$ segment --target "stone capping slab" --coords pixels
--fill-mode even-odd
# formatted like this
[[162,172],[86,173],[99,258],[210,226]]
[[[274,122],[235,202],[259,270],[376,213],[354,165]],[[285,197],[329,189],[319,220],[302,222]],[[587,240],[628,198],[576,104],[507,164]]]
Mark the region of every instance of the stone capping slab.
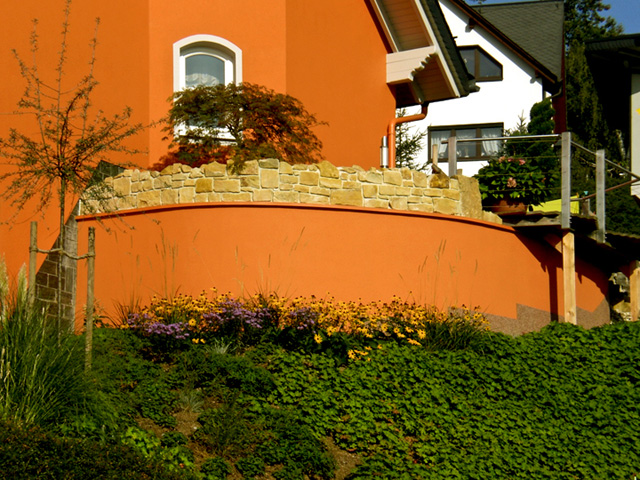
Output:
[[477,181],[472,178],[431,174],[404,168],[366,170],[359,166],[337,167],[327,161],[316,164],[298,164],[294,166],[276,159],[247,161],[241,173],[232,173],[228,166],[216,162],[196,168],[180,164],[171,165],[161,171],[127,170],[114,177],[106,178],[105,183],[112,188],[112,197],[102,201],[94,200],[91,188],[83,196],[82,214],[123,212],[132,209],[204,202],[278,202],[359,207],[444,214],[478,219],[501,224],[500,217],[482,210]]

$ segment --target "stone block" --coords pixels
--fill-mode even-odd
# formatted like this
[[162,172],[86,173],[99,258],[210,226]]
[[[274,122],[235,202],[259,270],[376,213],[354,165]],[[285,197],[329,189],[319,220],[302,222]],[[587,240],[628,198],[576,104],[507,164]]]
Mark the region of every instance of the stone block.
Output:
[[273,201],[273,191],[269,190],[257,190],[253,192],[253,201],[256,202],[269,202]]
[[245,163],[241,172],[240,171],[240,175],[258,175],[259,173],[259,165],[257,160],[252,160],[245,162]]
[[184,173],[176,174],[173,175],[174,179],[179,178],[191,178],[196,179],[201,178],[205,176],[204,173],[201,168],[193,168],[188,174]]
[[319,181],[319,185],[326,188],[334,189],[338,189],[342,188],[342,181],[336,178],[333,178],[321,177]]
[[171,175],[164,175],[154,178],[153,183],[153,187],[154,189],[158,189],[167,188],[171,186],[172,179]]
[[366,198],[376,198],[378,195],[378,185],[364,184],[362,189],[363,195]]
[[459,190],[449,189],[444,189],[443,192],[443,197],[458,201],[460,200],[461,196],[461,195]]
[[259,167],[262,169],[279,169],[280,160],[276,159],[263,159],[258,161]]
[[183,186],[187,187],[195,187],[197,179],[189,178],[187,178],[184,182]]
[[483,219],[483,213],[481,201],[481,196],[477,179],[463,176],[458,177],[459,188],[461,196],[460,200],[461,202],[461,215],[470,218]]
[[222,200],[222,194],[218,193],[209,193],[208,196],[208,202],[210,203],[214,203],[221,202]]
[[274,191],[273,202],[299,203],[299,193],[294,191],[282,192],[284,191]]
[[240,192],[240,183],[239,179],[219,179],[214,179],[213,191],[220,193],[236,193]]
[[494,223],[501,224],[503,223],[502,218],[495,214],[496,213],[486,211],[482,211],[482,213],[481,220]]
[[130,191],[133,195],[133,193],[136,193],[142,190],[142,187],[141,182],[137,181],[131,183],[131,189]]
[[258,175],[252,175],[250,176],[244,176],[240,177],[241,187],[242,190],[251,190],[260,188],[260,180]]
[[165,189],[161,191],[161,199],[162,205],[170,205],[177,204],[179,196],[178,194],[178,190],[170,189]]
[[144,170],[145,171],[141,171],[139,175],[139,179],[140,181],[147,180],[151,178],[151,174],[150,171]]
[[310,193],[313,194],[317,195],[330,196],[331,192],[331,190],[330,189],[318,186],[319,187],[311,187],[310,189]]
[[318,185],[320,176],[319,172],[315,171],[301,171],[300,174],[300,184],[304,185],[313,186]]
[[450,180],[448,176],[444,174],[435,174],[429,176],[428,181],[429,187],[434,188],[441,188],[443,189],[450,188]]
[[313,195],[308,193],[300,193],[300,198],[299,196],[300,203],[311,204],[319,204],[326,205],[330,203],[330,200],[328,196],[317,195]]
[[203,193],[208,193],[213,191],[213,182],[214,184],[213,178],[197,178],[195,185],[195,190],[196,194]]
[[443,193],[443,189],[431,188],[424,188],[423,191],[424,196],[433,197],[442,197]]
[[384,170],[383,175],[383,179],[384,183],[390,184],[392,185],[401,186],[403,178],[402,177],[402,173],[398,171],[394,170]]
[[213,163],[206,164],[201,167],[203,174],[207,177],[213,177],[226,176],[226,165],[215,162],[211,162]]
[[183,187],[182,189],[178,190],[179,197],[178,202],[182,204],[187,203],[192,203],[194,202],[195,194],[195,188],[193,187]]
[[131,180],[132,182],[136,182],[140,180],[140,172],[137,168],[136,170],[133,170],[131,176]]
[[165,167],[163,170],[161,170],[160,174],[164,176],[167,175],[171,175],[175,173],[179,173],[182,171],[179,164],[176,163]]
[[400,171],[403,179],[406,180],[411,180],[412,178],[412,170],[406,167],[402,167]]
[[284,184],[295,184],[299,183],[299,177],[296,175],[292,175],[280,174],[280,176],[279,180],[281,185]]
[[247,192],[240,193],[222,193],[222,202],[249,202],[253,199],[251,193]]
[[132,196],[127,196],[123,197],[117,198],[117,210],[124,210],[136,208],[136,197]]
[[208,203],[208,193],[196,193],[194,196],[194,203]]
[[399,186],[400,187],[396,187],[396,195],[399,196],[409,196],[411,192],[411,188],[407,187]]
[[363,206],[363,198],[361,190],[336,190],[331,193],[330,200],[331,205],[356,206]]
[[[178,189],[183,187],[184,185],[185,187],[185,180],[173,180],[170,187],[172,189]],[[194,185],[189,185],[192,186]]]
[[433,205],[429,204],[409,204],[408,206],[408,210],[411,211],[416,211],[428,213],[433,213]]
[[396,210],[408,210],[408,205],[407,198],[403,197],[402,198],[396,197],[390,199],[390,208]]
[[396,187],[391,185],[386,185],[382,184],[378,188],[379,195],[384,196],[395,196],[395,193]]
[[342,184],[342,188],[345,189],[360,189],[362,185],[361,183],[356,181],[350,180],[344,180]]
[[277,170],[269,169],[263,169],[260,173],[260,183],[262,188],[278,188],[279,184],[279,174]]
[[131,192],[131,182],[129,177],[119,177],[114,178],[113,184],[113,188],[116,195],[123,196],[129,195]]
[[279,189],[277,190],[284,191],[290,191],[294,190],[294,184],[280,184]]
[[151,191],[140,192],[137,196],[137,207],[140,208],[155,206],[161,205],[161,194],[159,190],[149,190]]
[[293,188],[293,190],[301,193],[310,193],[310,191],[311,187],[304,185],[294,185]]
[[339,179],[340,173],[337,167],[325,160],[325,161],[320,162],[317,166],[322,177],[330,178]]
[[428,179],[427,175],[423,172],[417,171],[413,171],[413,182],[416,187],[427,187],[428,185]]
[[279,170],[280,174],[285,174],[290,175],[294,173],[294,168],[291,164],[287,163],[289,162],[281,161],[279,165]]
[[379,208],[388,209],[389,207],[389,202],[388,200],[376,199],[365,199],[364,201],[364,205],[365,207],[374,208]]
[[459,210],[460,205],[459,202],[450,199],[444,198],[435,198],[433,201],[434,208],[434,212],[443,214],[452,215],[457,215],[460,213]]

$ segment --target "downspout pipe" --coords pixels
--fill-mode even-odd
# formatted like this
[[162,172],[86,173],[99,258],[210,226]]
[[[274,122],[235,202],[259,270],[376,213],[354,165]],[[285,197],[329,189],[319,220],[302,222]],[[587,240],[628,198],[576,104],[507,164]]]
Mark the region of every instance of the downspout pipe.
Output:
[[387,136],[388,140],[389,162],[389,168],[395,168],[396,150],[396,126],[400,124],[418,121],[426,118],[428,107],[426,103],[422,105],[421,113],[408,116],[394,118],[390,122],[388,126]]

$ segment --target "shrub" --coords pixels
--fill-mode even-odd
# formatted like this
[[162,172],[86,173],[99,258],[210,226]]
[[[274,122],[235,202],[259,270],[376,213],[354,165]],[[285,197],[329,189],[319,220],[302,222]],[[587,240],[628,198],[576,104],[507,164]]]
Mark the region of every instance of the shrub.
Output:
[[61,479],[70,480],[83,480],[89,478],[97,478],[108,480],[195,480],[194,476],[186,470],[173,472],[166,470],[158,460],[142,456],[130,448],[120,445],[111,445],[88,441],[80,441],[57,438],[36,427],[19,427],[10,423],[0,423],[0,479],[15,480],[26,480],[30,479],[51,480]]
[[169,114],[167,131],[173,138],[172,146],[178,149],[170,154],[183,163],[198,164],[204,159],[233,160],[232,169],[239,172],[247,160],[266,158],[278,158],[290,163],[314,163],[322,159],[320,152],[323,145],[312,130],[320,124],[304,107],[300,101],[288,95],[280,94],[259,85],[244,83],[239,85],[234,84],[210,86],[198,86],[175,93]]
[[206,480],[223,480],[227,478],[231,473],[231,468],[227,462],[223,458],[219,457],[215,457],[207,460],[203,463],[201,467],[201,471],[204,476]]

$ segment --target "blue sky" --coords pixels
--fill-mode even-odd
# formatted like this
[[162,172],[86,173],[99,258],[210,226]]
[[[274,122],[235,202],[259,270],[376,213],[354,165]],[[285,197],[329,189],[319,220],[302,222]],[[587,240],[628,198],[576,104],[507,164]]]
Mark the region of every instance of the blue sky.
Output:
[[[631,34],[640,33],[640,0],[604,0],[604,3],[610,5],[611,9],[604,14],[611,16],[623,25],[626,34]],[[514,0],[486,0],[485,4],[502,3],[507,3]],[[475,2],[467,2],[472,4]]]

